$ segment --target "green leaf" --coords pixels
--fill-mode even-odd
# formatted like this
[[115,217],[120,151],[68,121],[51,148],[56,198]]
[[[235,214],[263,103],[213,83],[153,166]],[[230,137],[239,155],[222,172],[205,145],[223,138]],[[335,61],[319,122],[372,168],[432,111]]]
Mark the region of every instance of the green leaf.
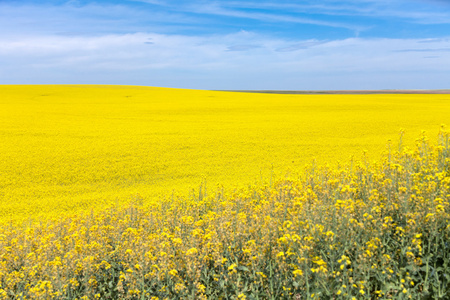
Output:
[[243,266],[238,266],[237,269],[241,271],[249,272],[250,271],[247,267]]

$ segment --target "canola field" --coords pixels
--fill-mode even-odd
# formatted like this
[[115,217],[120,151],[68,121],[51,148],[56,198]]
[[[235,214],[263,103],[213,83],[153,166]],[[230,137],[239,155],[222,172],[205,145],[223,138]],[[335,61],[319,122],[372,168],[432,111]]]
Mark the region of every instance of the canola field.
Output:
[[450,294],[450,137],[445,125],[450,114],[450,95],[274,95],[114,86],[0,86],[0,148],[0,299],[373,299],[447,299]]
[[412,143],[424,129],[432,136],[436,136],[441,124],[447,122],[450,114],[450,95],[276,95],[119,86],[0,86],[0,220],[8,222],[12,220],[37,219],[99,209],[141,198],[145,201],[155,201],[161,196],[197,193],[201,185],[212,191],[216,190],[218,184],[229,190],[254,184],[269,182],[274,175],[280,176],[301,174],[305,165],[315,160],[332,164],[348,161],[353,156],[360,158],[367,149],[370,159],[377,159],[386,148],[387,140],[398,142],[401,127],[405,130],[404,143]]

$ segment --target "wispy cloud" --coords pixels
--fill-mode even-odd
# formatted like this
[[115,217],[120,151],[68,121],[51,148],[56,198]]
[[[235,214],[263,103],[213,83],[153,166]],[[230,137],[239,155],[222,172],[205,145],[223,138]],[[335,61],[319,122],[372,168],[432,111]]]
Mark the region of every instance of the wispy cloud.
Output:
[[[309,15],[348,16],[354,16],[367,17],[371,19],[382,17],[392,17],[405,19],[416,22],[436,24],[450,24],[450,2],[445,0],[440,1],[412,0],[413,4],[408,0],[384,1],[373,0],[363,1],[357,1],[347,0],[338,2],[326,0],[318,2],[311,0],[307,0],[300,3],[295,3],[282,1],[274,2],[236,1],[224,1],[220,2],[224,7],[239,8],[262,9],[269,9],[281,12],[299,13]],[[448,6],[442,7],[436,7],[433,3],[439,2],[449,4]],[[344,28],[352,28],[348,24],[344,24]],[[359,25],[363,27],[367,27],[367,25]],[[357,24],[352,24],[354,28]]]
[[228,9],[216,3],[213,4],[203,5],[192,5],[185,7],[192,12],[204,14],[216,15],[223,16],[256,20],[264,22],[283,22],[292,23],[309,24],[328,27],[333,27],[344,28],[356,31],[360,31],[365,29],[365,27],[352,24],[348,24],[343,22],[333,22],[304,17],[293,16],[289,14],[264,13],[260,12],[252,12],[233,9]]
[[450,48],[419,48],[415,49],[407,49],[393,50],[396,52],[450,52]]
[[293,13],[321,14],[326,15],[351,15],[362,14],[364,15],[373,12],[373,7],[365,5],[364,0],[358,3],[354,3],[347,1],[336,2],[332,1],[303,1],[300,3],[296,3],[280,1],[276,2],[265,2],[243,1],[228,1],[222,4],[228,7],[239,8],[262,9],[280,11],[285,11]]
[[85,35],[120,34],[142,32],[174,33],[204,26],[204,22],[196,16],[163,9],[157,10],[145,10],[123,4],[105,3],[96,2],[80,4],[76,4],[69,2],[59,5],[51,5],[45,2],[40,5],[25,2],[5,3],[0,2],[0,27],[9,29],[1,32],[0,36],[13,36],[19,34],[23,35],[46,34]]
[[139,2],[148,4],[159,5],[166,5],[168,4],[164,1],[160,0],[126,0],[129,2]]
[[428,39],[423,39],[418,41],[418,43],[433,43],[446,42],[450,42],[450,39],[436,38],[430,38]]
[[306,49],[319,45],[326,43],[328,41],[309,40],[307,41],[302,41],[302,42],[287,46],[288,47],[283,47],[276,49],[276,51],[281,52],[290,52],[299,50]]
[[258,48],[262,48],[261,47],[260,45],[253,45],[243,44],[241,45],[235,45],[227,47],[227,51],[245,51],[254,49]]
[[285,25],[284,29],[290,26],[290,33],[305,35],[309,33],[302,29],[302,25],[322,27],[314,32],[326,35],[325,30],[336,28],[342,30],[341,37],[357,36],[361,33],[377,37],[377,31],[381,26],[378,22],[387,18],[425,24],[450,24],[450,6],[429,4],[433,1],[413,0],[380,1],[346,0],[337,2],[330,0],[317,1],[307,0],[297,3],[285,0],[275,1],[226,1],[220,0],[214,1],[132,0],[112,2],[106,1],[70,1],[56,5],[50,1],[38,2],[25,0],[14,2],[0,2],[0,27],[8,29],[12,35],[17,32],[42,33],[83,34],[125,33],[144,32],[203,34],[218,32],[225,33],[229,27],[233,32],[239,28],[251,30],[262,27],[266,33],[270,31],[270,26],[279,27]]

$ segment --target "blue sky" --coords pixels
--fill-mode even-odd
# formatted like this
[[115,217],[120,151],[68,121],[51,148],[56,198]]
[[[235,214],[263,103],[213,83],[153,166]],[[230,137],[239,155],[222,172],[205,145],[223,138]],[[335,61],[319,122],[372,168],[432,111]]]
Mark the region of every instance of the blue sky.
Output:
[[347,0],[341,1],[323,0],[271,0],[213,1],[187,0],[71,1],[52,0],[32,1],[0,0],[0,84],[120,84],[202,89],[279,89],[302,90],[351,89],[431,89],[450,88],[450,0]]

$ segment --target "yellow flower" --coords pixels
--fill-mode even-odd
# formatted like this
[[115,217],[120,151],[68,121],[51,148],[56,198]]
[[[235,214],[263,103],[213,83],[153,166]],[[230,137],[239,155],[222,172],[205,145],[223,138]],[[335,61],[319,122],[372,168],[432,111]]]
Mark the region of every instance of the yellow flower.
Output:
[[196,248],[193,248],[189,249],[186,253],[186,255],[190,256],[198,253],[198,250]]
[[182,239],[180,238],[175,238],[174,240],[173,238],[173,242],[175,245],[179,245],[182,244]]
[[198,290],[200,293],[204,293],[206,288],[203,284],[198,284],[200,285],[197,285]]

